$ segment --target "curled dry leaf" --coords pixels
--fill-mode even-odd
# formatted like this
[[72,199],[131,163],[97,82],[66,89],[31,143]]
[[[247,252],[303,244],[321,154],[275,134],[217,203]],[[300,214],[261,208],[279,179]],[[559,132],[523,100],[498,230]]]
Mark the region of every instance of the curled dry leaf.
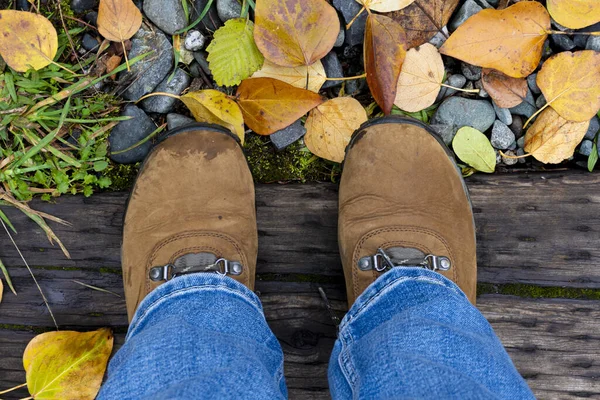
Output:
[[407,37],[407,48],[412,48],[428,42],[432,38],[448,23],[460,0],[417,0],[404,9],[390,13],[389,16],[400,24],[405,30]]
[[308,90],[297,88],[284,82],[270,78],[251,78],[243,81],[237,91],[237,102],[242,111],[246,125],[255,132],[262,135],[269,135],[290,125],[309,111],[323,102],[323,98],[316,93]]
[[216,90],[209,89],[196,92],[190,92],[180,96],[180,100],[184,103],[198,122],[206,122],[224,126],[239,137],[242,144],[244,143],[245,133],[243,116],[240,107],[224,93]]
[[265,58],[278,65],[290,67],[305,65],[310,65],[322,58],[332,49],[340,30],[338,15],[334,8],[324,0],[260,0],[256,2],[254,38],[257,46]]
[[263,67],[252,75],[252,78],[264,77],[277,79],[299,88],[307,89],[314,92],[319,92],[326,80],[327,76],[321,61],[317,61],[313,64],[309,66],[285,67],[280,66],[269,61],[265,60]]
[[538,117],[534,123],[528,130],[525,137],[525,143],[524,150],[541,162],[555,164],[560,162],[572,156],[576,147],[584,137],[588,129],[590,121],[576,122],[569,121],[560,116],[556,111],[551,108],[547,108]]
[[496,69],[512,77],[519,78],[526,77],[536,69],[541,59],[544,41],[547,37],[547,32],[550,28],[550,16],[546,10],[541,4],[534,1],[522,1],[502,10],[485,9],[470,18],[455,31],[440,49],[441,53],[478,66]]
[[329,100],[315,108],[310,112],[305,124],[307,132],[304,138],[306,146],[314,154],[320,157],[336,162],[342,162],[345,155],[345,149],[349,142],[352,135],[368,118],[365,110],[359,102],[353,98],[349,97],[340,97]]
[[536,81],[548,103],[552,107],[565,119],[579,122],[588,121],[597,113],[600,108],[600,61],[600,53],[590,50],[575,52],[562,52],[548,59],[543,65],[537,76]]
[[400,10],[412,4],[416,0],[356,0],[358,3],[371,10],[379,12],[390,12]]
[[528,89],[527,81],[523,78],[516,78],[510,77],[497,70],[485,68],[482,71],[482,81],[483,87],[494,101],[499,108],[509,108],[514,107],[522,103],[526,97]]
[[113,345],[113,336],[110,329],[104,328],[96,331],[83,333],[71,331],[65,331],[49,332],[38,335],[29,342],[23,354],[23,364],[26,372],[27,388],[34,399],[70,399],[93,400],[98,392]]
[[452,146],[455,153],[461,160],[477,170],[483,172],[490,173],[494,172],[496,163],[496,154],[488,139],[483,133],[472,127],[465,126],[459,129],[452,142]]
[[598,0],[547,0],[547,7],[550,14],[555,21],[564,26],[573,29],[579,29],[596,23],[600,21],[600,9]]
[[379,14],[370,14],[367,18],[365,33],[364,50],[364,60],[367,76],[367,82],[374,99],[386,115],[390,114],[396,97],[397,83],[406,54],[406,35],[401,26],[390,18]]
[[442,59],[436,47],[430,44],[425,44],[419,47],[411,49],[407,52],[398,81],[396,97],[394,103],[398,107],[403,110],[409,112],[418,112],[430,106],[434,103],[439,92],[444,78],[444,67]]
[[57,33],[51,22],[43,16],[24,11],[0,10],[0,53],[6,63],[15,71],[24,72],[31,68],[38,70],[50,64],[57,52],[58,46]]
[[99,33],[108,40],[116,42],[122,42],[132,37],[139,29],[142,23],[142,15],[139,9],[135,5],[132,0],[100,0],[98,14],[97,24]]

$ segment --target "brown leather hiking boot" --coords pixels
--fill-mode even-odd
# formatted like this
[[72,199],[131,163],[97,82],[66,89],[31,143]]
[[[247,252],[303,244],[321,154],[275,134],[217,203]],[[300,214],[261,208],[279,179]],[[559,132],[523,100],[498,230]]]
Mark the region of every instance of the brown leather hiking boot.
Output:
[[125,292],[129,321],[144,297],[156,287],[172,277],[185,273],[196,272],[213,272],[227,274],[253,290],[257,252],[257,234],[254,185],[244,154],[237,140],[227,131],[220,127],[197,124],[170,132],[167,138],[155,147],[142,165],[127,206],[123,232],[122,261]]
[[341,257],[345,275],[349,306],[383,272],[395,265],[418,265],[438,271],[459,285],[474,305],[476,294],[476,256],[475,229],[469,196],[460,172],[446,146],[423,124],[415,120],[397,117],[387,117],[366,123],[354,134],[347,148],[339,195],[339,218],[338,237]]

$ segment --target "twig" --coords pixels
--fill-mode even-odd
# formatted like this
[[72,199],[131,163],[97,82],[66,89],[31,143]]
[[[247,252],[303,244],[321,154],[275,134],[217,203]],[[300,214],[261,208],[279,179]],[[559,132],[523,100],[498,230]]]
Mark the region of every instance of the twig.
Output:
[[27,385],[27,383],[22,383],[24,384],[21,384],[6,390],[0,392],[0,395],[3,394],[7,393],[12,391],[23,387]]
[[122,297],[118,294],[109,290],[105,289],[90,285],[80,281],[76,280],[73,279],[72,281],[85,287],[87,287],[91,289],[107,293],[114,295],[120,298]]

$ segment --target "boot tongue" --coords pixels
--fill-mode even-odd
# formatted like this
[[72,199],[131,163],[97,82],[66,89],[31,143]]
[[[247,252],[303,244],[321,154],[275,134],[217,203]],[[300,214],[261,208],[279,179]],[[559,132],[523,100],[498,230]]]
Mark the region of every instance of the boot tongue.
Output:
[[426,254],[419,250],[415,248],[403,247],[394,247],[385,249],[385,251],[395,265],[418,265],[422,264],[426,256]]

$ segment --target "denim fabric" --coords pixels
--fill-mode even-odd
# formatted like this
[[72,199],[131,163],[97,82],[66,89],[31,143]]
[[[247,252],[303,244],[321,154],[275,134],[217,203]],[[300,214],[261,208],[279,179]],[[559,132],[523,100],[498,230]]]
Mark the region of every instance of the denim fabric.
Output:
[[[342,321],[339,340],[335,344],[329,367],[330,390],[334,399],[533,399],[532,395],[485,318],[473,307],[455,284],[438,274],[419,268],[395,268],[382,276],[362,294]],[[258,298],[248,289],[232,279],[213,274],[193,274],[176,278],[160,286],[144,299],[133,318],[125,343],[110,363],[106,382],[101,389],[98,399],[277,399],[288,397],[283,375],[283,355],[279,344],[267,324]]]
[[515,368],[489,323],[476,308],[472,306],[458,286],[441,275],[421,268],[395,268],[380,277],[359,297],[341,322],[339,336],[331,356],[329,368],[330,389],[333,399],[512,399],[534,399],[533,394]]

